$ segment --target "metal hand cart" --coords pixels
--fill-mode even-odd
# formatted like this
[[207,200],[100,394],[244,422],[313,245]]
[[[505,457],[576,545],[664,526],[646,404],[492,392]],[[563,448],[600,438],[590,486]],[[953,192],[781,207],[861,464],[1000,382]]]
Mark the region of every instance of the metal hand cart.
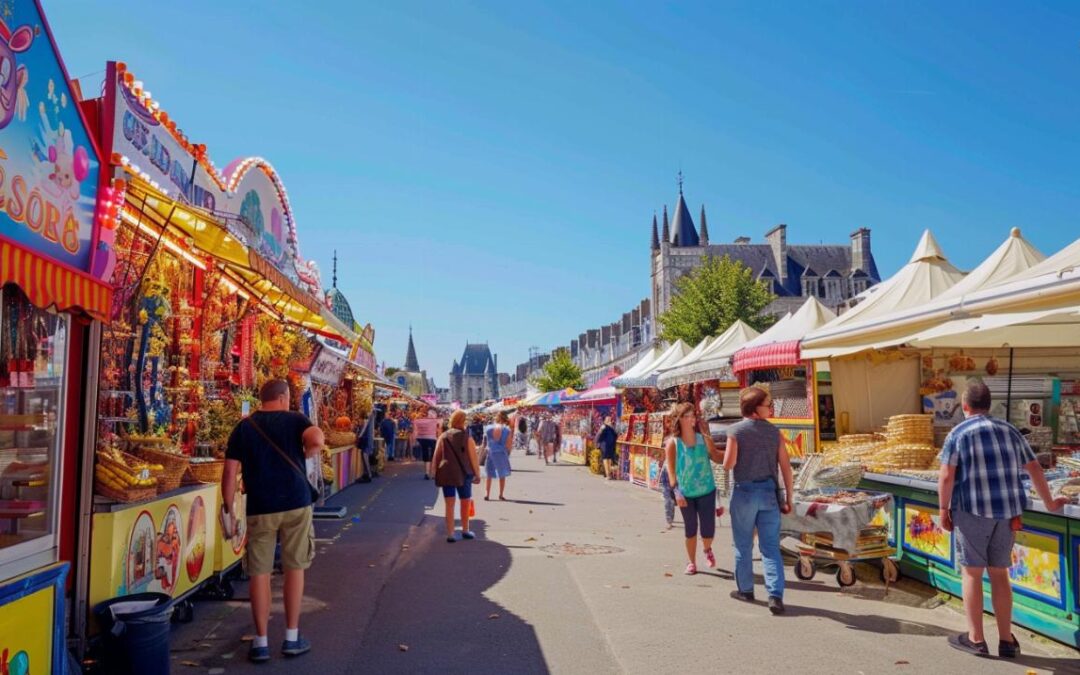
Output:
[[[892,498],[890,494],[838,488],[823,488],[795,493],[793,513],[782,516],[781,533],[786,535],[781,542],[782,549],[797,557],[794,569],[796,577],[801,580],[813,579],[818,569],[836,569],[836,582],[842,588],[854,585],[856,578],[853,564],[881,560],[881,579],[888,587],[900,578],[899,568],[895,560],[896,548],[888,543],[888,533],[883,514],[891,512]],[[831,497],[842,492],[865,495],[865,502],[857,504],[840,504],[823,501],[815,497]]]

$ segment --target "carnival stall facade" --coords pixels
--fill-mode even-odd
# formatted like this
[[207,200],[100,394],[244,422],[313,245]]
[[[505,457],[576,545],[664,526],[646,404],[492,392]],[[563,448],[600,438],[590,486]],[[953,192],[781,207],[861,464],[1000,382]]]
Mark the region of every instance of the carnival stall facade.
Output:
[[102,320],[107,320],[113,295],[103,270],[114,253],[107,236],[116,226],[116,216],[98,200],[99,192],[111,192],[113,185],[101,170],[101,156],[38,2],[12,2],[0,20],[5,54],[0,113],[0,190],[4,205],[0,213],[0,640],[10,672],[62,672],[65,668],[70,565],[77,558],[79,529],[75,506],[79,490],[80,401],[85,397],[86,344]]
[[563,399],[563,411],[560,421],[562,428],[562,443],[560,451],[560,460],[583,465],[588,464],[594,473],[604,473],[600,467],[599,450],[595,447],[594,438],[602,427],[604,418],[608,416],[616,417],[617,391],[610,383],[619,373],[613,370],[605,375],[591,387],[577,394]]
[[[1034,492],[1013,550],[1014,621],[1072,646],[1080,646],[1080,601],[1077,579],[1080,556],[1080,506],[1080,457],[1073,402],[1080,378],[1079,282],[1071,270],[1077,259],[1075,244],[1047,260],[1015,231],[991,256],[962,280],[956,275],[933,288],[917,288],[911,267],[929,263],[915,259],[886,284],[894,288],[891,302],[869,307],[859,320],[833,322],[808,335],[802,346],[803,357],[825,362],[835,396],[839,444],[825,448],[825,464],[858,466],[865,471],[862,487],[893,495],[893,507],[881,517],[891,543],[900,551],[902,571],[951,594],[960,595],[960,574],[953,535],[941,527],[937,490],[938,450],[950,429],[963,419],[959,399],[968,381],[976,379],[989,386],[995,402],[991,414],[1010,421],[1022,430],[1043,464],[1053,493],[1074,499],[1061,513],[1047,513]],[[925,234],[919,250],[935,250],[932,238]],[[935,281],[935,275],[922,275],[923,284]],[[984,600],[990,610],[988,589]]]

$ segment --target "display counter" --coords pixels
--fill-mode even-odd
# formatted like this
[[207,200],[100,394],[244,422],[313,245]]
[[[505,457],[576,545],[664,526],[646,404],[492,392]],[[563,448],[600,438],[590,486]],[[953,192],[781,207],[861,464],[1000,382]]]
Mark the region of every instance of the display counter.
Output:
[[355,482],[363,474],[363,463],[361,459],[359,449],[353,445],[345,446],[329,449],[330,463],[333,468],[334,478],[326,483],[330,496],[339,492]]
[[[1080,647],[1080,527],[1080,506],[1067,505],[1061,513],[1049,513],[1037,498],[1023,516],[1023,527],[1017,534],[1013,552],[1013,564],[1009,572],[1014,594],[1014,622],[1029,629],[1075,647]],[[895,496],[892,513],[884,515],[891,543],[898,547],[902,572],[959,598],[962,594],[960,568],[956,560],[954,534],[941,529],[936,482],[895,475],[866,474],[859,487],[871,490],[890,492]],[[984,584],[984,604],[987,611],[992,611],[989,584],[987,580]]]
[[[212,576],[216,566],[218,548],[227,545],[222,536],[219,523],[220,486],[210,484],[181,488],[158,499],[139,503],[95,503],[92,524],[93,534],[90,555],[90,575],[89,606],[120,596],[143,592],[159,592],[178,598],[186,595]],[[238,547],[230,545],[230,554],[222,557],[222,562],[240,554],[244,542]]]

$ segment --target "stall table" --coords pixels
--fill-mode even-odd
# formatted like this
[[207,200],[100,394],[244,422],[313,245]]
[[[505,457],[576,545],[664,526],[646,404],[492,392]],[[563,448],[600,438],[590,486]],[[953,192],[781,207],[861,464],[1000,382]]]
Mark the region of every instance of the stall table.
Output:
[[[1023,515],[1023,527],[1017,534],[1010,576],[1014,592],[1014,620],[1017,624],[1080,649],[1080,585],[1078,581],[1080,558],[1080,506],[1068,505],[1061,514],[1047,512],[1040,501],[1032,499],[1032,505]],[[962,596],[960,568],[956,560],[954,535],[940,528],[937,482],[896,475],[866,474],[859,488],[892,493],[895,497],[893,511],[884,515],[890,538],[899,551],[902,572],[957,597]],[[984,584],[984,603],[987,611],[992,611],[988,580]]]

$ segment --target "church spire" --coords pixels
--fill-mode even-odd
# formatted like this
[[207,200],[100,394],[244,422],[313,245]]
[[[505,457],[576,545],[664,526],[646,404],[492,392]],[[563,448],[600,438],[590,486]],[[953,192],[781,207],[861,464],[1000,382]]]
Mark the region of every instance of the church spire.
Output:
[[405,359],[404,370],[411,372],[420,372],[420,368],[418,362],[414,345],[411,326],[410,324],[406,361]]
[[665,203],[663,210],[662,241],[670,243],[670,229],[667,210]]
[[337,288],[337,254],[335,248],[333,255],[333,265],[332,284],[332,288]]
[[652,223],[652,227],[651,250],[656,251],[660,249],[659,237],[658,236],[657,217],[654,211]]
[[707,227],[705,207],[702,204],[700,218],[700,246],[709,246],[709,237]]

